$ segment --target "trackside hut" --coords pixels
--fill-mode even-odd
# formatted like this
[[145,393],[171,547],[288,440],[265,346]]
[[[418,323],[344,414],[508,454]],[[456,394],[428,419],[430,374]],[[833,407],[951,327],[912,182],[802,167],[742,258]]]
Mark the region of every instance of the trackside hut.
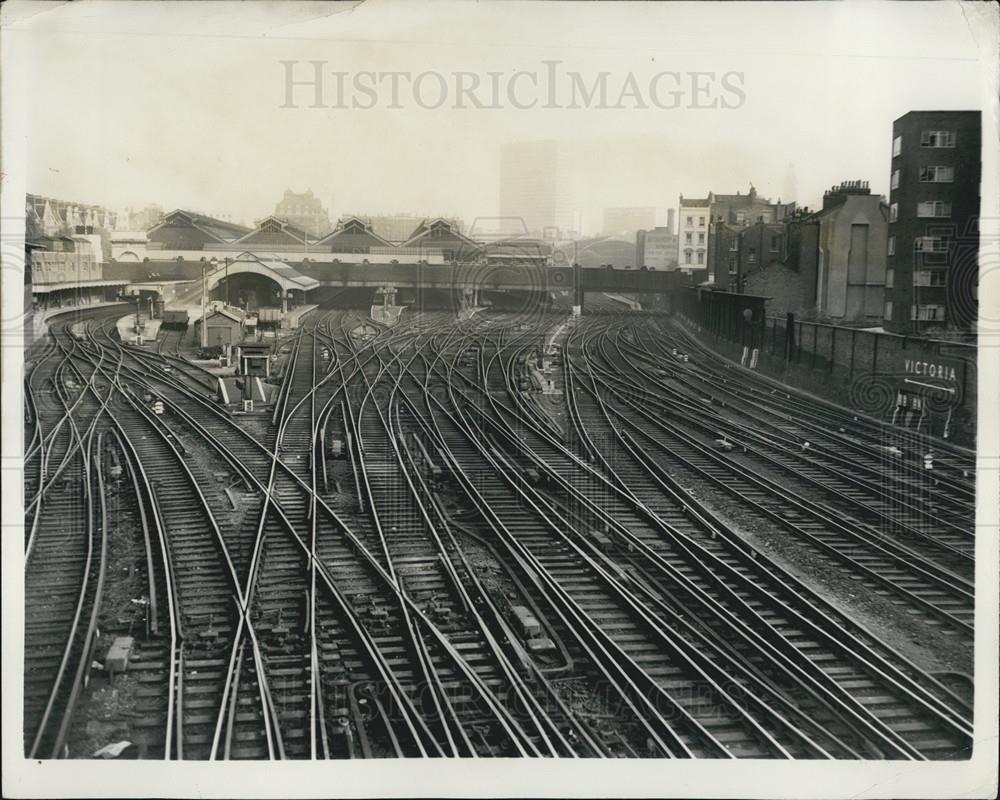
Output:
[[224,348],[238,343],[242,339],[245,315],[242,310],[230,308],[211,310],[207,315],[204,323],[207,327],[207,346]]

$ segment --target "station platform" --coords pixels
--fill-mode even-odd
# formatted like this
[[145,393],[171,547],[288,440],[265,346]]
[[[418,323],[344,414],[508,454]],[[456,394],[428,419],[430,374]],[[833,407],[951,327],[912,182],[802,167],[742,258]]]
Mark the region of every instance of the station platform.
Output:
[[[122,342],[134,343],[136,338],[135,323],[135,315],[131,314],[117,320],[116,325],[116,329]],[[142,338],[143,342],[149,342],[156,340],[162,320],[155,319],[145,319],[142,334]]]
[[291,309],[284,315],[285,319],[285,323],[282,327],[292,329],[296,329],[303,317],[318,308],[318,304],[304,304]]
[[25,347],[29,347],[36,341],[46,336],[49,328],[49,321],[53,318],[61,315],[84,312],[101,308],[124,305],[122,301],[115,300],[97,303],[86,303],[74,306],[69,305],[44,309],[33,309],[26,314],[24,327]]

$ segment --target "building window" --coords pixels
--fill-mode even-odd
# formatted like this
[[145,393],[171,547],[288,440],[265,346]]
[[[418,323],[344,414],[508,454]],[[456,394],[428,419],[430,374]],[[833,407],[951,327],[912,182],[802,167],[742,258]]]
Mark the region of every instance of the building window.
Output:
[[890,206],[889,222],[896,222],[898,219],[898,203],[892,203]]
[[770,243],[770,252],[775,253],[779,252],[780,248],[780,236],[775,235],[771,236]]
[[911,319],[922,321],[944,321],[945,317],[945,310],[943,306],[939,305],[913,305],[911,308]]
[[945,183],[951,183],[954,179],[954,168],[947,166],[926,166],[920,168],[919,177],[920,182]]
[[694,221],[693,223],[694,218],[692,216],[688,216],[686,219],[686,226],[689,227],[693,227]]
[[700,245],[704,245],[705,243],[705,234],[701,232],[699,232],[698,237],[698,244]]
[[921,146],[933,148],[955,148],[955,131],[923,131],[921,134]]
[[693,254],[691,250],[685,250],[685,264],[693,264],[692,258]]
[[918,270],[913,273],[913,285],[921,287],[944,287],[947,283],[947,272],[944,270]]
[[699,250],[697,253],[697,262],[699,265],[704,264],[704,251]]
[[728,271],[730,275],[737,275],[737,261],[736,256],[730,255],[728,263]]
[[685,244],[689,245],[692,244],[692,233],[690,232],[686,232],[685,235]]
[[755,264],[757,259],[756,248],[750,247],[748,250],[748,254],[747,259],[749,264]]
[[703,216],[699,216],[699,227],[705,227],[705,221],[707,219]]
[[897,169],[892,172],[891,179],[891,189],[896,189],[899,187],[900,179],[900,171],[901,170]]
[[901,153],[901,147],[902,137],[898,136],[893,139],[892,152],[893,157],[898,157]]
[[948,241],[943,237],[928,236],[916,238],[914,242],[916,252],[944,253],[948,251]]
[[746,213],[743,211],[738,211],[736,215],[736,220],[738,224],[744,224],[746,220]]
[[951,203],[942,201],[926,201],[917,204],[917,216],[920,218],[943,218],[951,216]]
[[738,240],[734,235],[730,241],[729,251],[733,252],[737,252],[739,244]]
[[890,289],[894,288],[894,269],[890,268],[886,270],[885,283],[885,288]]
[[884,312],[883,317],[886,319],[892,319],[893,303],[890,299],[889,301],[885,301],[884,308]]
[[896,236],[888,236],[888,255],[895,255],[896,247],[895,249]]

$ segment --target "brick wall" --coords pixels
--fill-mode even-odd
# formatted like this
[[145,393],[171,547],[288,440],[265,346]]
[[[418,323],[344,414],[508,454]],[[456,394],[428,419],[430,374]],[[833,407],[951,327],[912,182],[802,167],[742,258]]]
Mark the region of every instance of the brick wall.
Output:
[[769,314],[780,315],[792,312],[798,316],[812,308],[811,298],[813,289],[801,272],[781,263],[773,262],[762,269],[747,275],[745,282],[745,293],[770,297],[767,306]]

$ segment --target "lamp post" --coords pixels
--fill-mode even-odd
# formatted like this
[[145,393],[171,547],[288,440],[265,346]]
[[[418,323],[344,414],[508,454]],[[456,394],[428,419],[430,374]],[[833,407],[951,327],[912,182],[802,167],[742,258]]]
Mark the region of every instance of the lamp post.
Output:
[[[208,345],[207,328],[207,277],[206,272],[208,263],[202,261],[202,301],[201,308],[202,312],[201,317],[201,347],[206,349]],[[216,260],[212,258],[212,264]]]

